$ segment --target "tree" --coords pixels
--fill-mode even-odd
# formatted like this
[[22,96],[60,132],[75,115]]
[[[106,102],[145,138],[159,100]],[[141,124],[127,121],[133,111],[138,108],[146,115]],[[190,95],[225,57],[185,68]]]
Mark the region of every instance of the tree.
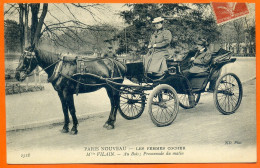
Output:
[[40,10],[40,4],[26,4],[20,3],[19,3],[17,8],[16,5],[17,4],[10,4],[10,7],[5,11],[5,15],[9,14],[9,13],[13,14],[15,12],[11,9],[17,10],[19,15],[19,19],[20,41],[20,47],[22,52],[24,48],[25,43],[27,46],[28,38],[28,30],[29,26],[28,26],[29,6],[31,9],[31,30],[29,34],[31,35],[31,40],[30,45],[38,45],[38,42],[41,35],[41,32],[45,17],[48,9],[48,5],[47,3],[43,4],[42,11],[42,12],[39,19],[38,17]]
[[5,48],[5,52],[10,52],[8,51],[15,52],[19,52],[20,44],[20,36],[21,36],[20,32],[20,28],[19,24],[15,21],[11,20],[5,20],[4,25],[4,32]]
[[[83,48],[85,47],[90,48],[94,48],[95,45],[97,49],[103,47],[104,34],[108,35],[115,32],[116,30],[110,26],[103,24],[99,22],[100,19],[98,14],[95,12],[107,11],[106,7],[102,4],[79,4],[74,3],[70,4],[64,4],[58,5],[54,4],[54,6],[65,14],[72,17],[66,20],[61,19],[54,15],[51,10],[47,13],[54,18],[55,22],[49,23],[44,24],[45,28],[43,29],[42,34],[46,33],[44,34],[52,41],[55,46],[62,46],[62,48],[69,50],[73,52],[81,50],[87,50]],[[91,25],[87,24],[83,22],[75,15],[74,16],[73,10],[79,11],[79,10],[83,12],[88,13],[90,18],[94,19],[97,24]],[[66,8],[61,10],[61,7]]]
[[[111,31],[107,27],[103,25],[95,26],[86,24],[78,19],[73,11],[82,11],[88,13],[90,17],[94,19],[99,24],[99,16],[96,11],[107,11],[103,4],[80,4],[76,3],[66,4],[67,3],[61,4],[38,4],[7,4],[7,7],[5,7],[5,15],[14,15],[17,10],[19,15],[20,21],[21,41],[21,48],[23,48],[27,36],[23,34],[30,28],[28,32],[30,36],[30,45],[38,45],[40,41],[44,41],[47,39],[52,42],[52,46],[55,45],[55,46],[65,48],[72,51],[78,51],[80,45],[95,45],[90,43],[88,38],[83,38],[85,37],[80,35],[86,30],[90,30],[98,32]],[[52,11],[55,7],[58,10],[64,15],[70,18],[62,17],[60,18]],[[27,16],[31,16],[31,24],[26,28],[25,24]],[[46,15],[50,17],[48,18],[52,18],[52,21],[45,22]],[[49,6],[51,6],[52,10],[49,10]],[[66,40],[66,45],[64,45],[64,40]],[[41,37],[44,37],[44,39],[40,40]],[[70,44],[67,44],[69,40]]]
[[247,35],[247,40],[248,38],[247,43],[248,46],[249,44],[249,51],[250,53],[254,53],[255,47],[255,22],[253,19],[253,24],[249,25],[248,20],[245,16],[244,21],[245,19],[246,28],[245,32]]
[[236,34],[235,39],[237,46],[237,53],[240,53],[240,44],[243,40],[242,36],[243,37],[244,28],[243,30],[243,20],[241,19],[240,19],[233,21],[233,23],[234,29]]
[[[181,46],[186,47],[187,51],[195,44],[198,38],[204,38],[210,42],[216,41],[219,36],[219,32],[213,16],[209,14],[210,8],[210,4],[182,4],[171,4],[128,4],[131,10],[121,12],[121,15],[124,19],[126,23],[130,25],[126,30],[126,34],[122,31],[120,34],[121,42],[126,43],[126,40],[123,40],[123,34],[125,34],[125,38],[127,37],[128,46],[137,46],[140,39],[146,43],[148,42],[150,37],[154,30],[152,23],[153,18],[160,16],[166,19],[165,23],[165,27],[171,31],[173,36],[173,40],[171,44],[172,47]],[[126,45],[121,44],[121,46],[125,46]]]

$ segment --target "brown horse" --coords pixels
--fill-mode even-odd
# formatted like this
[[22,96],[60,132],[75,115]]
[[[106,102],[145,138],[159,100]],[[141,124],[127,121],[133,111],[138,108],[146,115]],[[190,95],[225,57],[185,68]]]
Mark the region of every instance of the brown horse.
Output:
[[[104,128],[113,129],[115,124],[117,111],[119,104],[120,95],[118,90],[120,89],[120,85],[116,85],[112,83],[108,83],[106,79],[119,83],[122,83],[126,72],[125,66],[119,62],[112,59],[98,59],[92,60],[85,62],[85,72],[91,75],[75,75],[77,72],[77,64],[76,60],[60,60],[58,54],[56,54],[38,49],[34,47],[28,47],[22,55],[20,59],[19,64],[16,70],[16,79],[19,81],[23,81],[36,67],[38,64],[48,75],[48,77],[54,88],[58,93],[61,102],[64,115],[64,125],[62,130],[63,134],[69,132],[69,116],[68,112],[69,110],[73,121],[73,126],[71,130],[72,135],[78,133],[77,125],[78,127],[78,121],[76,116],[76,112],[74,104],[74,100],[73,95],[80,93],[87,93],[99,90],[99,89],[104,87],[106,89],[111,105],[111,109],[110,114],[108,119],[104,125]],[[59,72],[57,74],[57,67],[59,68]]]

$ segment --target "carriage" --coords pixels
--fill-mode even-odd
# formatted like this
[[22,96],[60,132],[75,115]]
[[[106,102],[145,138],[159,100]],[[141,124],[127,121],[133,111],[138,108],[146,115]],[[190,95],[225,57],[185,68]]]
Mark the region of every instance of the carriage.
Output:
[[[242,99],[243,90],[240,79],[233,73],[227,73],[220,76],[222,67],[227,64],[235,62],[237,58],[231,58],[231,53],[225,50],[221,49],[219,51],[212,54],[212,60],[207,70],[208,71],[189,75],[185,74],[185,70],[189,69],[193,65],[189,58],[195,53],[190,53],[181,61],[174,61],[170,58],[167,62],[169,73],[163,76],[154,78],[145,73],[142,61],[138,62],[127,63],[127,69],[126,78],[138,85],[125,85],[121,87],[120,103],[119,112],[124,118],[130,120],[135,119],[141,116],[144,110],[146,104],[151,119],[156,126],[166,126],[171,124],[177,116],[180,106],[185,109],[193,108],[197,105],[200,99],[201,93],[208,92],[213,94],[214,103],[218,111],[225,115],[234,114],[239,107]],[[189,94],[193,94],[195,98],[195,104],[191,104],[188,97]],[[213,86],[210,90],[209,88],[209,83],[214,81]]]
[[[243,91],[241,82],[235,74],[229,73],[219,76],[222,67],[227,64],[235,62],[236,58],[231,58],[231,53],[221,49],[212,55],[212,59],[210,64],[205,72],[193,74],[187,76],[184,72],[192,66],[191,56],[195,53],[190,53],[181,61],[174,61],[171,59],[167,60],[168,68],[168,73],[158,76],[151,74],[145,73],[142,61],[123,64],[122,62],[111,58],[104,58],[86,59],[78,56],[70,58],[41,50],[32,46],[27,48],[21,57],[16,72],[16,80],[22,81],[31,74],[38,64],[48,75],[48,81],[51,82],[54,88],[58,93],[61,102],[64,115],[64,125],[62,130],[63,134],[69,132],[69,116],[68,112],[69,110],[73,120],[72,134],[77,134],[78,121],[76,115],[76,110],[74,104],[73,94],[93,92],[105,86],[111,105],[111,109],[109,117],[105,123],[104,127],[108,129],[113,129],[116,118],[117,110],[126,119],[130,120],[135,119],[141,116],[144,110],[145,106],[147,106],[151,119],[156,126],[166,126],[171,124],[177,116],[180,106],[186,109],[192,108],[196,106],[200,99],[201,93],[208,92],[213,92],[214,103],[217,109],[224,115],[232,114],[239,108],[242,98]],[[217,79],[212,88],[208,90],[208,84]],[[129,84],[123,83],[125,77],[134,83]],[[191,104],[189,96],[192,96],[195,100]]]

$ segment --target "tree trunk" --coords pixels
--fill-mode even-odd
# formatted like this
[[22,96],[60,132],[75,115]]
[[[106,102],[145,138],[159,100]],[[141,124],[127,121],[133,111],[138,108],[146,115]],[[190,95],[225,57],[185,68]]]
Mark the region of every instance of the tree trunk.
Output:
[[34,36],[33,43],[31,43],[37,45],[39,41],[39,39],[41,35],[41,31],[44,21],[45,18],[48,10],[48,4],[46,3],[43,4],[43,9],[41,15],[39,19],[39,22],[38,22]]
[[24,37],[25,45],[24,46],[25,48],[28,47],[28,14],[29,10],[28,12],[29,8],[28,10],[28,4],[24,4],[24,7],[25,11],[24,9],[25,14],[25,18],[24,33]]
[[20,47],[22,53],[24,49],[24,25],[23,18],[24,12],[24,8],[22,3],[20,3],[19,6],[19,20],[20,34]]
[[31,20],[31,45],[33,45],[34,38],[36,30],[38,23],[38,15],[40,6],[39,2],[38,4],[33,4],[29,5],[31,6],[32,19]]
[[[252,42],[251,44],[252,38],[250,32],[250,28],[247,21],[246,17],[245,16],[245,21],[247,29],[248,36],[249,38],[248,37],[249,45],[249,52],[251,55],[252,51]],[[247,43],[248,45],[248,42]]]

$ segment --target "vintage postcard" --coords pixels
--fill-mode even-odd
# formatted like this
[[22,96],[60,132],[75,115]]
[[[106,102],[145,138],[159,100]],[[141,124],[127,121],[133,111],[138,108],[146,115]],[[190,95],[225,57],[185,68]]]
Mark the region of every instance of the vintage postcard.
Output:
[[188,3],[172,3],[4,3],[4,47],[6,139],[6,161],[8,165],[33,164],[113,163],[257,163],[256,102],[256,3],[228,2]]

